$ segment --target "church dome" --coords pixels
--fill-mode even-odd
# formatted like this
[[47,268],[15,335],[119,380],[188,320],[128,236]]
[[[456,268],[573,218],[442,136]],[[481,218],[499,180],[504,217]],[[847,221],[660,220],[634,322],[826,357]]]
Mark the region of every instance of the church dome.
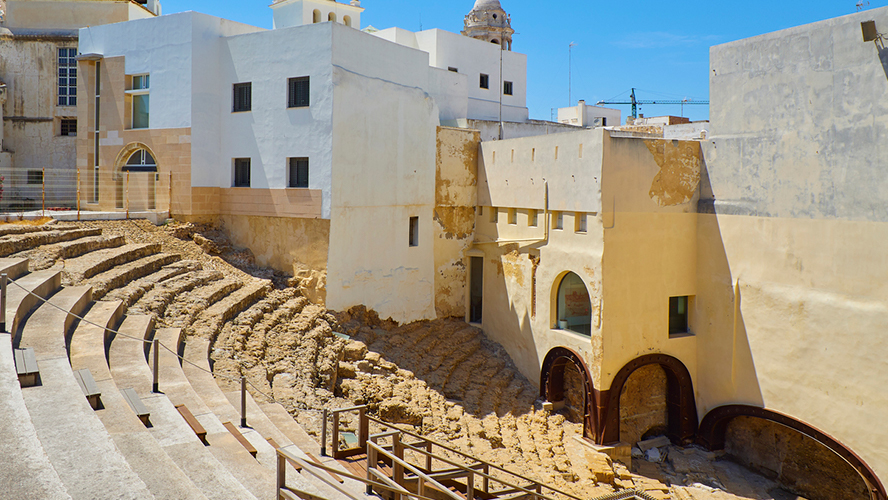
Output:
[[496,9],[503,10],[499,0],[476,0],[476,1],[472,10],[475,11],[475,10]]
[[506,50],[511,50],[512,36],[515,32],[511,27],[511,18],[501,6],[500,0],[476,0],[473,9],[465,18],[464,29],[462,35],[500,45]]

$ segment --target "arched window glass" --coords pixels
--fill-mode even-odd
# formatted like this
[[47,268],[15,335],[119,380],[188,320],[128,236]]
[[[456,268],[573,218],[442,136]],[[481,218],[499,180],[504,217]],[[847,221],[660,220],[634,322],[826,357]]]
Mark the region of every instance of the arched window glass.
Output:
[[125,166],[122,169],[122,171],[156,172],[157,168],[155,160],[149,152],[143,149],[141,149],[134,152],[127,161]]
[[313,23],[320,23],[322,19],[320,10],[316,9],[313,12]]
[[591,301],[585,285],[579,276],[571,272],[562,279],[559,285],[557,297],[557,327],[562,329],[589,336],[591,335]]

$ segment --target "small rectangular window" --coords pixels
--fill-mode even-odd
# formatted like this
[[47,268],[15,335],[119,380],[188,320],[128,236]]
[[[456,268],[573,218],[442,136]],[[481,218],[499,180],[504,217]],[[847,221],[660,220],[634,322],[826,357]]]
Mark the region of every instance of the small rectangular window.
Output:
[[490,214],[490,222],[495,224],[498,223],[498,212],[499,212],[497,207],[491,207]]
[[288,186],[291,188],[309,188],[309,158],[289,158],[289,181]]
[[147,94],[132,95],[132,129],[144,129],[149,128],[149,95]]
[[43,184],[44,179],[43,170],[27,170],[27,184],[32,185],[39,185]]
[[689,333],[688,313],[689,305],[689,296],[680,296],[669,298],[669,335],[677,335]]
[[580,144],[579,147],[579,158],[582,159],[583,157],[583,144]]
[[60,136],[76,136],[77,123],[77,119],[62,119],[61,123]]
[[448,67],[448,70],[451,72],[458,73],[458,68],[452,67]]
[[309,107],[310,103],[310,78],[306,76],[307,77],[290,78],[288,81],[288,108]]
[[554,155],[554,159],[557,160],[558,158],[559,147],[557,146],[556,145]]
[[480,74],[480,88],[485,89],[489,89],[489,75],[485,74]]
[[531,209],[528,213],[528,226],[531,227],[537,227],[538,225],[538,210]]
[[145,74],[143,75],[134,75],[132,78],[132,90],[145,90],[149,89],[149,75]]
[[513,95],[513,82],[507,81],[504,82],[504,87],[503,91],[504,95]]
[[517,223],[517,210],[511,207],[508,211],[508,223],[511,225],[516,225]]
[[233,106],[232,108],[233,112],[240,112],[251,111],[251,82],[233,84]]
[[419,217],[414,216],[409,218],[409,247],[417,247],[419,243],[419,239],[418,228]]
[[251,158],[236,158],[234,161],[234,187],[250,187],[251,177]]
[[587,232],[587,215],[584,213],[575,213],[575,232],[583,233]]
[[555,211],[553,215],[554,215],[553,220],[553,229],[559,230],[563,229],[563,213],[559,211]]
[[58,48],[58,106],[77,106],[77,63],[76,61],[77,53],[77,48]]

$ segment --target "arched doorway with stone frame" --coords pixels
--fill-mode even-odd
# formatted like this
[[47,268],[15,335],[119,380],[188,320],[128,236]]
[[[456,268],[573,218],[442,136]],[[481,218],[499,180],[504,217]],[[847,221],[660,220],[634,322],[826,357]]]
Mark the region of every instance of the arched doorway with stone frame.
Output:
[[555,347],[548,352],[545,358],[541,369],[540,392],[541,397],[560,408],[566,409],[568,419],[574,421],[580,420],[583,424],[583,436],[597,442],[598,416],[597,408],[599,404],[593,382],[583,357],[568,347]]
[[157,210],[158,166],[155,153],[145,143],[135,142],[127,145],[119,153],[116,159],[112,179],[115,185],[115,208],[130,211]]

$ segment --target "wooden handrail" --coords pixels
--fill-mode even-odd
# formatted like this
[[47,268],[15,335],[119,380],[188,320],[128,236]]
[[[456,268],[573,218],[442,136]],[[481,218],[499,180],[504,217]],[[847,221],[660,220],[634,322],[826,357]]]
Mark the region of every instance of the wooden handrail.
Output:
[[375,468],[375,464],[372,456],[377,453],[381,453],[391,459],[393,464],[397,464],[416,475],[420,480],[418,487],[418,493],[422,495],[423,485],[422,481],[426,481],[439,489],[447,496],[455,500],[463,500],[462,498],[451,491],[446,487],[417,468],[405,461],[389,453],[374,442],[367,442],[368,452],[368,472],[371,468]]

